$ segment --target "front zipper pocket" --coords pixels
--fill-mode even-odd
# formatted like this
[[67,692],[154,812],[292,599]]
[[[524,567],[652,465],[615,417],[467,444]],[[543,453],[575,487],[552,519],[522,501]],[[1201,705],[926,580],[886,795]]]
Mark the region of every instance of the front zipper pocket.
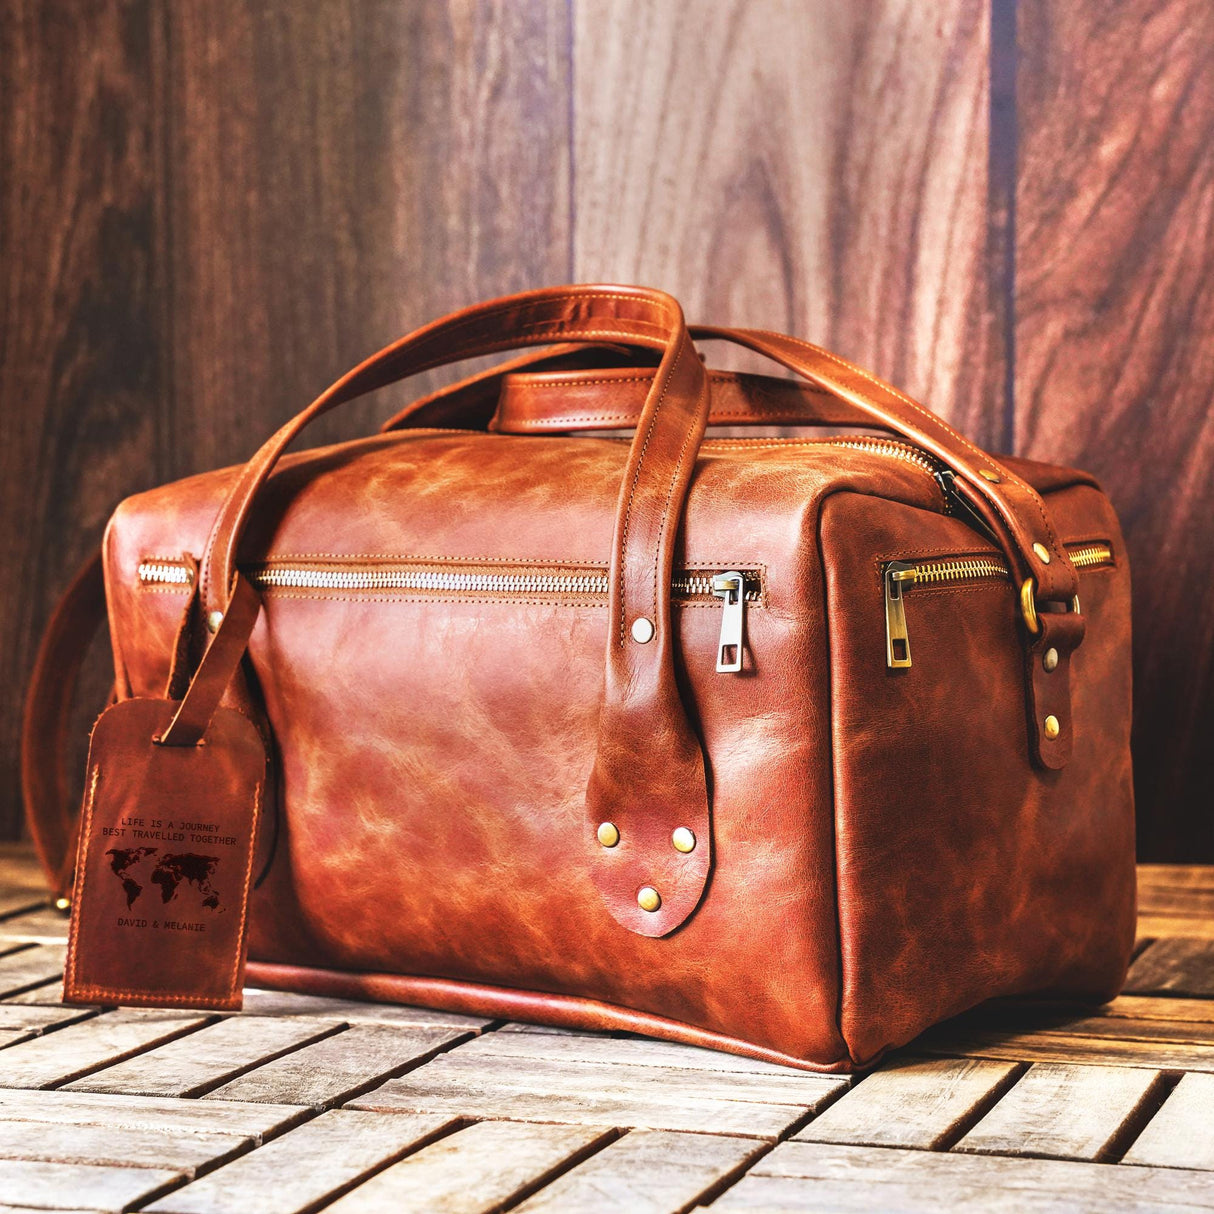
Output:
[[[960,583],[975,583],[995,580],[1010,584],[1012,580],[1009,565],[1000,555],[993,553],[988,555],[944,556],[915,562],[891,561],[883,566],[887,667],[891,669],[907,668],[912,665],[904,599],[905,592],[915,587],[937,588]],[[1111,544],[1100,542],[1067,543],[1066,548],[1075,569],[1084,570],[1114,565]]]
[[[368,596],[542,602],[578,606],[607,606],[611,582],[606,565],[403,558],[321,559],[306,557],[276,559],[242,568],[242,572],[258,591],[300,597]],[[670,586],[674,602],[695,605],[720,604],[722,614],[716,666],[718,673],[741,672],[746,608],[763,603],[765,590],[762,569],[742,566],[732,569],[686,569],[677,571]],[[149,589],[188,590],[194,582],[193,564],[181,559],[150,557],[138,564],[139,585]]]

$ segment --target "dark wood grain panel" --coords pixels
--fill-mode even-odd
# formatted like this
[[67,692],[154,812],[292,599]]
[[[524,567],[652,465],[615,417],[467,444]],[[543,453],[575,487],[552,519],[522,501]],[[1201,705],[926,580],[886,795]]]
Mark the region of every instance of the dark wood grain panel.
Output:
[[998,335],[988,221],[989,29],[986,0],[949,0],[928,6],[908,0],[865,0],[844,6],[821,0],[740,0],[715,5],[657,0],[631,4],[625,21],[614,5],[576,0],[574,30],[575,273],[581,279],[654,282],[678,295],[691,319],[777,328],[828,345],[913,392],[982,441],[1001,446],[1006,432]]
[[0,837],[16,837],[21,820],[18,768],[19,701],[42,629],[58,596],[100,536],[109,512],[120,497],[164,479],[162,261],[156,221],[158,191],[157,126],[148,79],[157,44],[153,5],[146,0],[5,0],[0,6],[0,581],[0,825]]
[[[567,15],[562,4],[463,3],[411,5],[353,0],[321,5],[262,4],[249,0],[184,0],[170,7],[168,86],[176,449],[181,473],[246,458],[280,422],[306,405],[327,383],[383,344],[444,312],[491,295],[566,278],[568,271]],[[320,423],[308,437],[316,442],[365,433],[386,406],[366,402]]]
[[1141,857],[1190,861],[1214,857],[1214,822],[1206,753],[1214,727],[1214,598],[1209,589],[1214,559],[1214,416],[1209,407],[1214,394],[1214,9],[1204,0],[1143,0],[1112,6],[1097,0],[1020,0],[1019,113],[1021,164],[1017,210],[1016,364],[1017,446],[1023,453],[1092,470],[1101,480],[1122,518],[1134,576],[1135,670],[1135,751]]

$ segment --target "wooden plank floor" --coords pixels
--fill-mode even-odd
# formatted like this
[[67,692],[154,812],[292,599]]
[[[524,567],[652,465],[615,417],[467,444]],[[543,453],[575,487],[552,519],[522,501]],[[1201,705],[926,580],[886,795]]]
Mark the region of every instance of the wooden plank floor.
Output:
[[629,1036],[564,1032],[419,1009],[249,991],[241,1014],[65,1007],[58,1000],[66,921],[48,907],[28,849],[0,846],[0,1210],[154,1211],[158,1214],[450,1211],[607,1211],[954,1210],[1214,1210],[1214,869],[1144,866],[1141,870],[1141,939],[1124,995],[1100,1010],[1005,1003],[936,1028],[867,1077],[851,1081]]

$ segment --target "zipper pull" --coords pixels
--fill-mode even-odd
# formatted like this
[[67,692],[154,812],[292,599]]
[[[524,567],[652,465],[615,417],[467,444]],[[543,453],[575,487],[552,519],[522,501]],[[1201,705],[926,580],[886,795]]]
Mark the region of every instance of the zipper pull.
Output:
[[940,487],[946,503],[946,512],[959,519],[998,546],[1001,542],[985,521],[969,503],[957,488],[955,475],[950,469],[940,469],[932,474]]
[[903,590],[914,585],[917,575],[915,568],[911,565],[897,561],[887,563],[884,570],[884,585],[887,651],[887,668],[906,668],[912,665],[903,599]]
[[735,571],[714,574],[711,585],[713,594],[723,599],[722,619],[716,667],[718,673],[740,672],[742,668],[745,603],[745,579],[742,573]]

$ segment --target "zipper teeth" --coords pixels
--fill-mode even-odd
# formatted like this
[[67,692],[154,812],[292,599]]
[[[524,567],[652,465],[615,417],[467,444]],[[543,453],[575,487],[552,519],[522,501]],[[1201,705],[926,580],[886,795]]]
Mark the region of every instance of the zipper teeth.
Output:
[[832,438],[825,441],[825,445],[868,451],[898,459],[914,464],[934,476],[943,465],[921,450],[917,448],[890,440],[859,436],[852,438]]
[[138,576],[141,583],[148,584],[162,584],[187,586],[192,584],[193,575],[189,565],[164,562],[146,561],[138,565]]
[[1111,546],[1106,543],[1100,542],[1080,545],[1067,550],[1073,565],[1077,568],[1088,568],[1112,563],[1113,555]]
[[1010,573],[1006,563],[996,558],[954,558],[925,562],[913,563],[914,583],[918,585],[944,584],[964,580],[991,578],[1010,579]]
[[[606,597],[611,589],[608,573],[478,573],[408,567],[341,569],[269,564],[256,566],[247,571],[250,580],[257,589],[353,590],[358,591],[402,590],[510,594],[560,594],[584,597]],[[192,571],[185,565],[148,561],[138,565],[140,583],[189,586],[192,582]],[[672,580],[672,589],[679,598],[715,598],[712,586],[713,573],[681,573]],[[751,603],[761,600],[760,574],[753,570],[742,570],[746,583],[745,599]]]
[[[1006,562],[996,556],[944,558],[932,561],[910,563],[916,585],[936,585],[968,580],[996,578],[1010,580],[1010,571]],[[1068,555],[1077,570],[1112,564],[1112,549],[1107,543],[1097,542],[1067,547]]]

